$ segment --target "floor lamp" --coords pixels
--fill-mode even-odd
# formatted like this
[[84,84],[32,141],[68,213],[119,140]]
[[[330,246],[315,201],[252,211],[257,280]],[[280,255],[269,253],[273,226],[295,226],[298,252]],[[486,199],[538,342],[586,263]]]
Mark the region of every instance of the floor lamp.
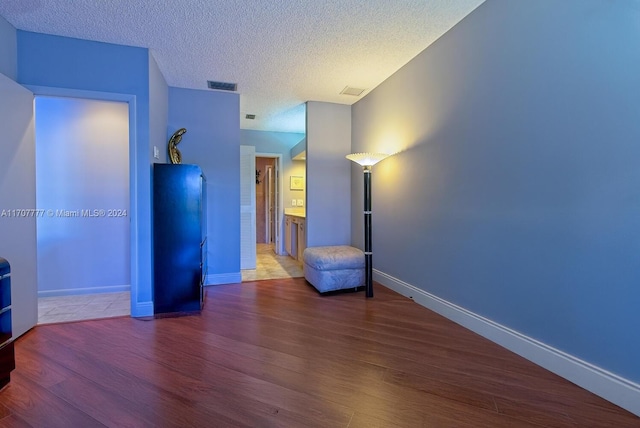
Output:
[[365,258],[365,290],[367,298],[373,297],[372,272],[372,259],[371,236],[371,178],[372,166],[390,155],[379,153],[356,153],[345,156],[346,158],[361,165],[364,171],[364,212]]

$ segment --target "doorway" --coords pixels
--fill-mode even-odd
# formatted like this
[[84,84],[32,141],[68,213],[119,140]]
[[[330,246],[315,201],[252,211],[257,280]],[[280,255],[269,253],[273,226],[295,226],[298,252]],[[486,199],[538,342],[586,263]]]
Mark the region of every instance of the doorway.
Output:
[[302,276],[301,267],[291,258],[284,254],[282,234],[284,230],[284,215],[282,189],[282,182],[280,174],[280,168],[282,164],[282,154],[276,153],[255,153],[253,146],[241,146],[241,194],[245,196],[241,198],[243,208],[241,212],[241,230],[243,255],[241,259],[241,272],[243,281],[249,281],[263,279],[298,277]]
[[277,222],[278,203],[277,198],[277,171],[276,166],[277,158],[265,157],[256,157],[256,244],[266,244],[276,254],[278,253],[276,244],[277,238],[277,230],[276,226]]
[[129,105],[125,102],[63,97],[35,96],[36,157],[36,207],[46,214],[37,218],[37,265],[39,308],[39,323],[56,322],[124,315],[130,315],[131,260],[130,253]]
[[256,175],[255,186],[255,230],[256,254],[264,253],[264,245],[260,252],[257,248],[259,244],[265,244],[274,255],[283,255],[282,240],[282,226],[284,217],[282,191],[282,184],[280,178],[280,168],[282,161],[282,155],[271,153],[255,153],[255,162]]

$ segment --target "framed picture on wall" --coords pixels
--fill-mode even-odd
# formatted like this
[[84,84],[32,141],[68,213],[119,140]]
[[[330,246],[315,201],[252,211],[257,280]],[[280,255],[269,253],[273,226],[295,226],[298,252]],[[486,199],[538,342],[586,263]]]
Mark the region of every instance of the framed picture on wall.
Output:
[[290,190],[304,190],[304,177],[300,176],[291,176],[290,179]]

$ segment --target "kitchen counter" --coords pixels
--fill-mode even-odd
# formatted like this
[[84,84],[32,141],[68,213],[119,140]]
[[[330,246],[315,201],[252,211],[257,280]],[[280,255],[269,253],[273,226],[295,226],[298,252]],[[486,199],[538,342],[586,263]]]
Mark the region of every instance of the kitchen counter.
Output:
[[284,212],[285,216],[292,216],[302,218],[306,218],[306,212],[303,210],[301,210],[293,208],[285,208]]

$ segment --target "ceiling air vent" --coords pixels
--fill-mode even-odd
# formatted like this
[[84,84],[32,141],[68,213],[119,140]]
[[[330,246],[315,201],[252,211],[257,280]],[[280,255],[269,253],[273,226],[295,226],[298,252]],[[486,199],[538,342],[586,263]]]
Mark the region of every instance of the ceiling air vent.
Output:
[[355,96],[359,96],[367,89],[356,88],[347,86],[339,93],[341,94]]
[[222,82],[216,81],[207,81],[208,88],[210,89],[219,90],[230,91],[235,92],[237,89],[237,83]]
[[256,116],[255,114],[246,114],[245,117],[246,119],[253,120],[257,117]]

